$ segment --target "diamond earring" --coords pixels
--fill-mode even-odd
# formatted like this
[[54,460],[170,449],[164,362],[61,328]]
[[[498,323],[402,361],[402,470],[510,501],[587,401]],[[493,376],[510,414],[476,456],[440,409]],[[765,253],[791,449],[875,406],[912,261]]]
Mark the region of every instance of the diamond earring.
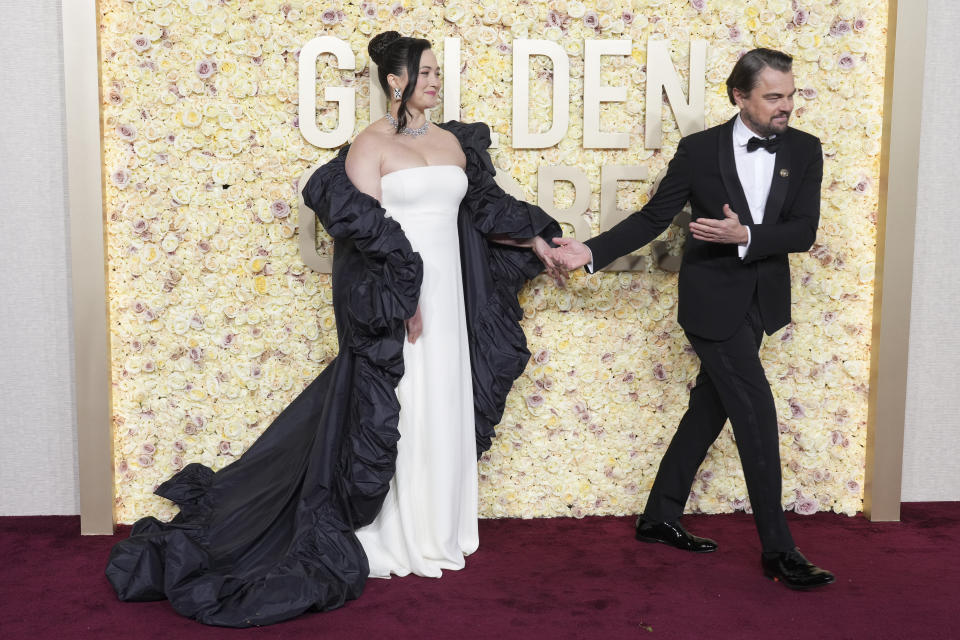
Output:
[[393,91],[393,97],[398,100],[401,99],[402,95],[400,89],[398,88],[394,88]]

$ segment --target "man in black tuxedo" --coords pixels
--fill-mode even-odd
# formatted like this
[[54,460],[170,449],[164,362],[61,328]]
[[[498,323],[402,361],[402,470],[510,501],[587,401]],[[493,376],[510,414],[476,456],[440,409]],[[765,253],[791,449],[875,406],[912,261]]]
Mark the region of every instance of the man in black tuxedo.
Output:
[[818,227],[823,160],[819,139],[788,126],[795,91],[791,57],[775,50],[755,49],[738,60],[727,82],[728,96],[741,112],[726,123],[683,138],[658,189],[647,205],[608,231],[583,243],[567,238],[556,239],[556,254],[569,270],[584,265],[591,271],[649,243],[662,233],[688,200],[692,208],[691,236],[686,243],[678,285],[678,319],[702,364],[688,407],[663,458],[643,514],[637,519],[636,538],[648,542],[662,542],[691,552],[715,551],[716,542],[690,534],[679,523],[697,470],[728,417],[731,421],[763,550],[761,561],[765,575],[800,590],[832,583],[835,576],[809,563],[795,547],[782,508],[777,416],[773,397],[758,354],[764,332],[770,335],[790,322],[790,273],[787,253],[809,251]]

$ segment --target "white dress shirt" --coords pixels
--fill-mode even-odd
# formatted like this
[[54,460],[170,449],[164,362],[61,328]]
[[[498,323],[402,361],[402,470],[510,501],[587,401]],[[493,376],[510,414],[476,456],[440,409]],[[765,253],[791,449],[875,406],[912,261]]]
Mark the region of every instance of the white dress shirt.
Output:
[[[776,155],[760,148],[752,152],[747,152],[747,143],[751,137],[758,137],[743,123],[742,115],[735,120],[733,132],[733,149],[738,177],[747,200],[750,214],[754,224],[761,224],[772,181]],[[738,253],[741,260],[745,256],[750,244],[750,228],[747,226],[748,238],[747,244],[738,245]],[[744,212],[735,211],[739,214]]]

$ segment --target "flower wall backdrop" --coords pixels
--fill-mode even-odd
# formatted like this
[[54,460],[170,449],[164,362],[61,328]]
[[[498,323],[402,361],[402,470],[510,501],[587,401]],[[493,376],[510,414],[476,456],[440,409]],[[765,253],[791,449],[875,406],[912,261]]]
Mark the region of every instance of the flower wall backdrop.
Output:
[[[100,14],[117,520],[125,523],[145,515],[173,516],[171,504],[151,494],[156,485],[192,460],[219,469],[239,456],[287,403],[337,354],[329,276],[304,268],[297,250],[297,181],[306,168],[334,154],[306,143],[297,127],[297,50],[319,34],[341,38],[357,53],[357,72],[318,64],[318,96],[325,86],[357,86],[357,130],[368,124],[368,39],[386,28],[431,39],[442,59],[443,36],[462,37],[462,120],[487,122],[500,136],[492,159],[535,199],[539,164],[573,164],[586,170],[594,189],[589,217],[596,230],[602,164],[646,164],[652,179],[620,188],[620,208],[639,208],[647,199],[653,176],[666,166],[681,136],[666,105],[663,149],[642,149],[646,42],[653,37],[667,40],[677,70],[686,73],[690,39],[708,40],[706,120],[709,127],[734,115],[723,82],[741,52],[759,45],[792,53],[798,92],[793,125],[821,137],[826,155],[821,226],[813,251],[792,256],[794,323],[765,341],[762,355],[779,407],[785,507],[804,514],[828,509],[853,515],[862,505],[887,4],[884,0],[690,0],[461,2],[313,2],[269,0],[100,0]],[[484,517],[622,514],[640,511],[697,371],[697,362],[675,321],[676,275],[652,269],[642,272],[575,274],[566,290],[557,290],[542,276],[520,295],[533,359],[511,394],[497,440],[481,461],[481,507]],[[571,124],[561,144],[546,150],[511,150],[511,43],[520,37],[559,41],[571,59]],[[630,150],[582,149],[584,39],[633,39],[633,56],[604,58],[604,83],[628,86],[628,102],[602,106],[603,129],[632,132]],[[691,493],[690,511],[721,512],[750,508],[729,426],[709,453]],[[531,64],[532,131],[549,126],[550,63],[535,57]],[[333,106],[317,115],[321,129],[334,129],[338,116]],[[557,205],[569,206],[573,194],[558,188]]]

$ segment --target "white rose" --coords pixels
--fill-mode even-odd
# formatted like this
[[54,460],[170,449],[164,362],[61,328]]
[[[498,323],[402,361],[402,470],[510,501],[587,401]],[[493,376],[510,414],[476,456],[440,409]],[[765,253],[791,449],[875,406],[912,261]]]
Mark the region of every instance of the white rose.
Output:
[[446,5],[444,15],[446,20],[453,23],[458,23],[464,18],[466,13],[461,4],[451,3]]
[[175,251],[179,245],[179,239],[176,234],[172,233],[166,234],[161,242],[161,247],[163,251],[167,253],[171,253]]

